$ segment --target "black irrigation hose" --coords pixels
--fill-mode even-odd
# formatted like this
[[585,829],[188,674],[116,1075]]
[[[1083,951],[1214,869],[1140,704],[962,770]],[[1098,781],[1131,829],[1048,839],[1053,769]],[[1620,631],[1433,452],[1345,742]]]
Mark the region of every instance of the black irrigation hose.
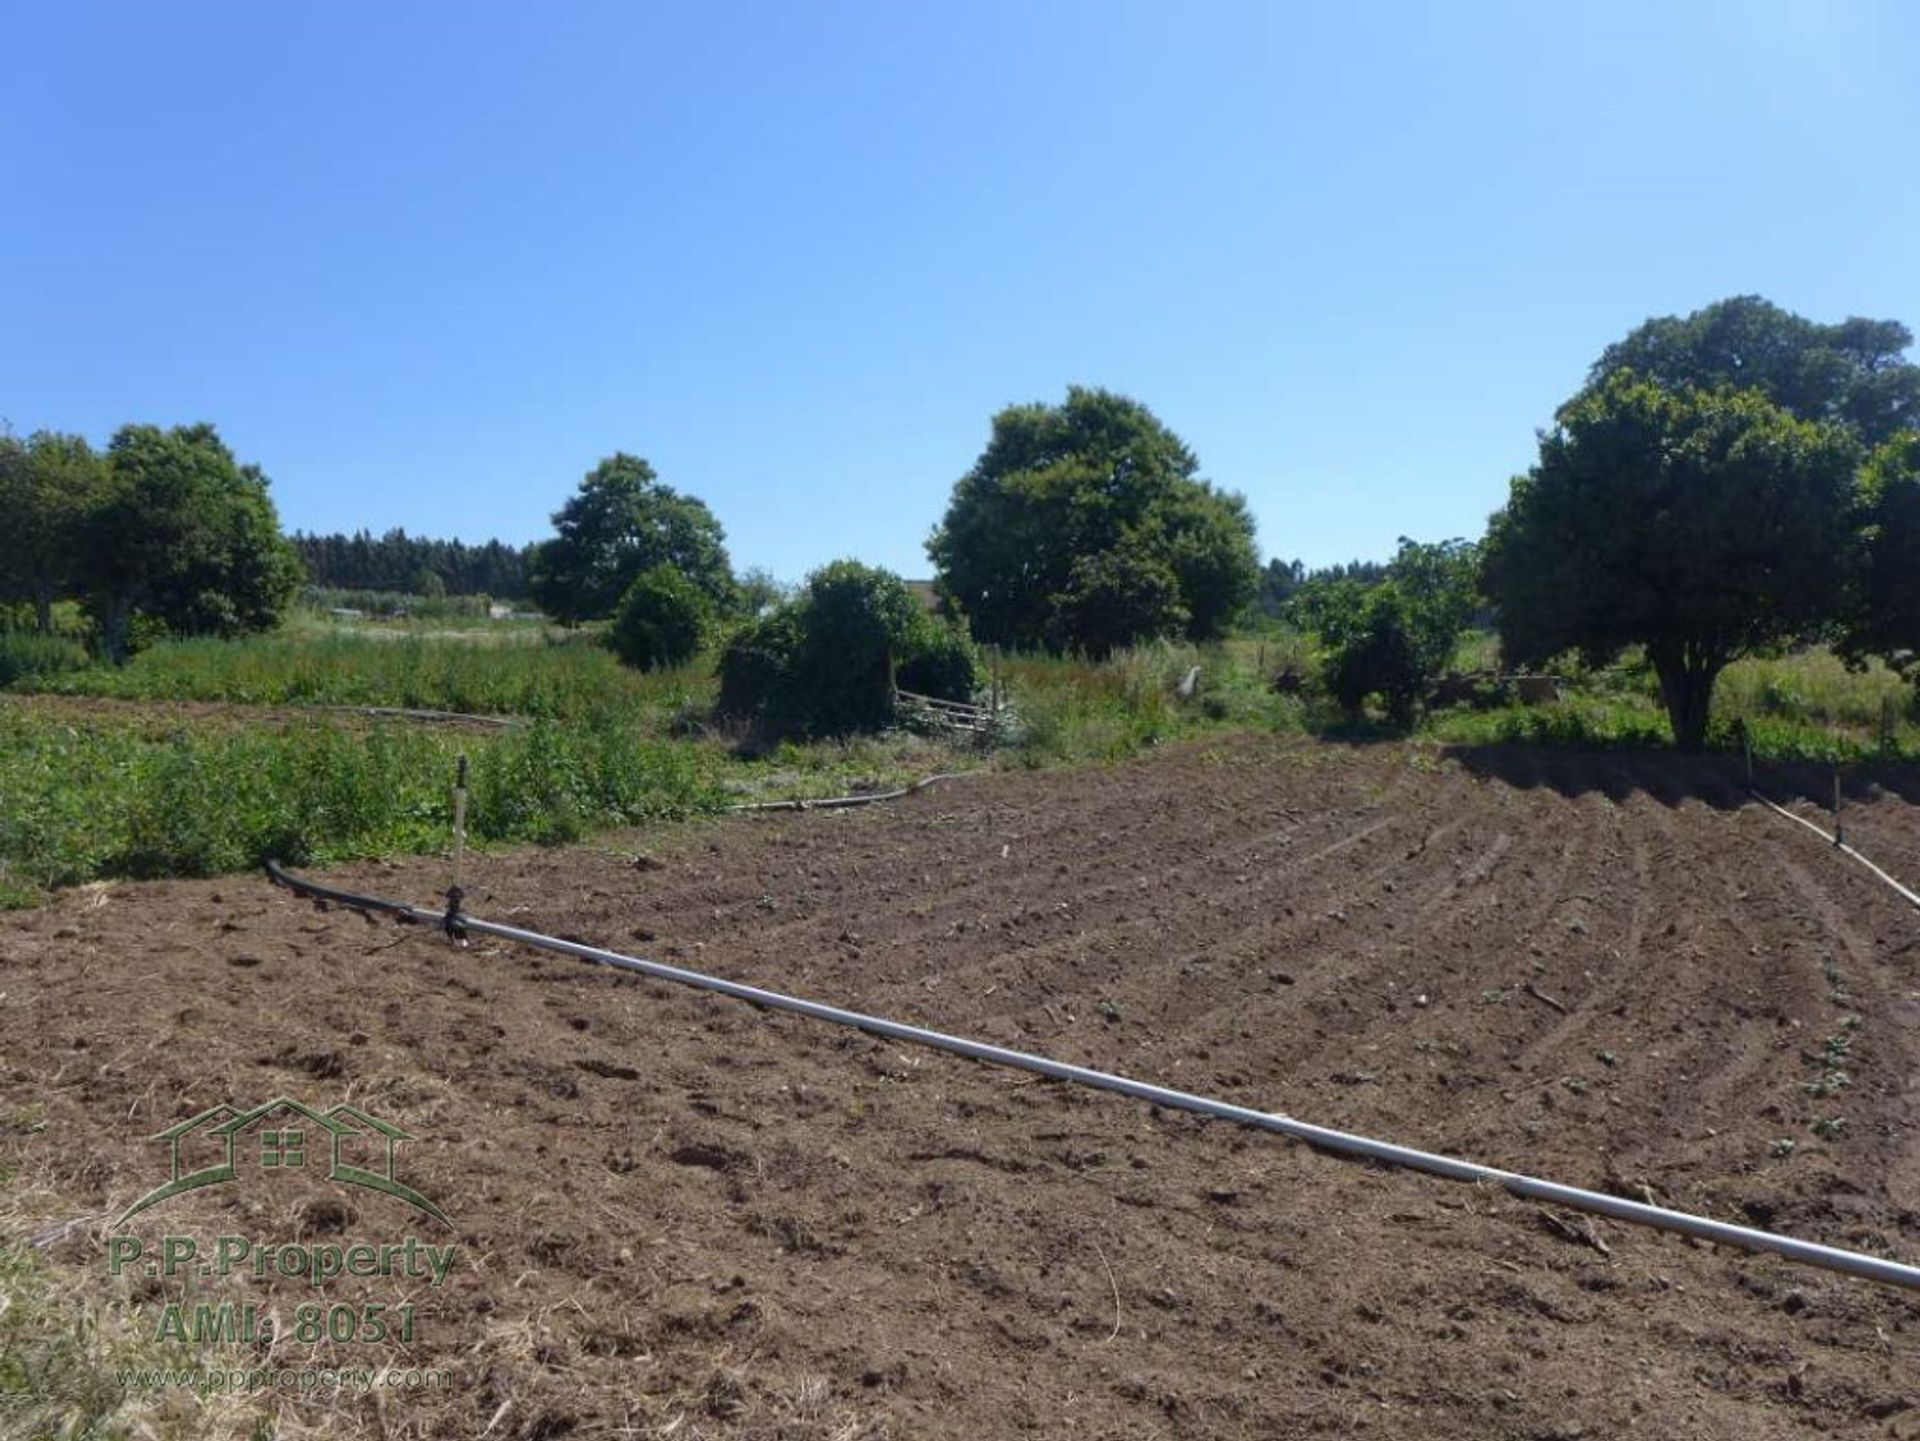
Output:
[[303,877],[298,877],[287,871],[274,859],[265,861],[265,870],[270,882],[310,899],[341,905],[364,911],[391,914],[410,922],[418,919],[417,908],[405,903],[367,896],[323,885]]
[[489,935],[580,959],[917,1045],[1284,1135],[1319,1149],[1466,1182],[1496,1185],[1512,1194],[1793,1261],[1920,1292],[1920,1266],[1750,1228],[1336,1130],[1191,1093],[837,1007],[454,912],[441,912],[325,887],[295,876],[269,861],[268,874],[274,882],[311,898],[394,914],[410,920]]

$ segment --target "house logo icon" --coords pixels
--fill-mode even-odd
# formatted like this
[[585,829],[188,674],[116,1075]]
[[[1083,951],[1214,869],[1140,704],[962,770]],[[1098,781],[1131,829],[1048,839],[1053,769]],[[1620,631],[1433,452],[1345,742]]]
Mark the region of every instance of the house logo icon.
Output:
[[413,1139],[410,1133],[358,1107],[343,1103],[322,1112],[284,1095],[247,1111],[223,1103],[175,1125],[151,1138],[168,1144],[172,1178],[136,1200],[119,1218],[122,1223],[146,1209],[185,1192],[239,1179],[242,1172],[255,1166],[264,1171],[323,1168],[328,1181],[374,1190],[398,1199],[451,1227],[453,1223],[433,1201],[395,1177],[398,1142]]

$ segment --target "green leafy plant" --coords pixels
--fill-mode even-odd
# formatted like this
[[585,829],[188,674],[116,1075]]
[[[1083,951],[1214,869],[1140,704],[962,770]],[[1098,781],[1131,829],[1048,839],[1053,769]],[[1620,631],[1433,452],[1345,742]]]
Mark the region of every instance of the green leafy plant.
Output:
[[712,602],[700,588],[672,566],[661,564],[639,574],[625,593],[606,638],[610,647],[623,662],[645,671],[686,664],[698,653],[715,616]]

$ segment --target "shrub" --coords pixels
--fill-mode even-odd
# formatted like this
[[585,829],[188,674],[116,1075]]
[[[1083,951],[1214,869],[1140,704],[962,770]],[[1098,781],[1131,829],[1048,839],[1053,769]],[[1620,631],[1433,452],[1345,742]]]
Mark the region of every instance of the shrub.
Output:
[[947,699],[969,698],[978,672],[973,650],[963,631],[930,618],[896,575],[854,562],[840,560],[811,575],[801,595],[735,635],[721,657],[719,708],[723,714],[762,721],[773,726],[824,735],[883,728],[891,718],[891,682]]
[[1359,718],[1368,696],[1379,695],[1391,720],[1402,725],[1410,723],[1426,679],[1405,600],[1395,583],[1389,581],[1364,589],[1351,582],[1341,582],[1327,595],[1318,622],[1328,653],[1323,673],[1327,690],[1351,718]]
[[795,660],[804,638],[799,604],[790,602],[736,632],[723,649],[719,664],[719,694],[716,707],[722,715],[751,718],[784,714],[792,709],[796,700],[788,693]]
[[697,654],[713,619],[713,605],[706,595],[677,569],[662,563],[639,574],[624,594],[607,637],[608,644],[624,663],[646,671],[685,664]]
[[944,623],[923,616],[916,627],[915,648],[896,668],[896,684],[901,689],[942,699],[965,701],[970,699],[978,681],[979,665],[978,653],[963,624],[953,622]]

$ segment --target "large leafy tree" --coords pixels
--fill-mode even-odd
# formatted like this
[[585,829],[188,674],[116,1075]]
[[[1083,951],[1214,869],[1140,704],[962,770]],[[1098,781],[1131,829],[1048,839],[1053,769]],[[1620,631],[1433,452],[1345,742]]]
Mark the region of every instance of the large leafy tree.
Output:
[[177,633],[232,635],[274,626],[300,583],[298,556],[281,533],[265,475],[256,467],[239,464],[210,424],[168,428],[129,424],[116,433],[106,452],[106,477],[100,502],[89,510],[82,528],[81,571],[109,658],[124,659],[134,616],[145,615]]
[[1845,425],[1799,419],[1755,391],[1671,389],[1621,369],[1574,397],[1540,440],[1538,461],[1528,474],[1514,480],[1508,505],[1494,516],[1484,548],[1483,587],[1499,608],[1502,643],[1509,658],[1525,665],[1577,648],[1591,663],[1604,663],[1630,644],[1642,645],[1655,670],[1678,745],[1696,749],[1705,739],[1712,691],[1722,668],[1745,653],[1809,635],[1831,622],[1850,578],[1855,552],[1853,483],[1859,445]]
[[1870,655],[1883,655],[1896,669],[1913,674],[1920,683],[1920,431],[1906,431],[1876,450],[1862,469],[1860,493],[1864,529],[1861,573],[1841,645],[1842,653],[1857,664]]
[[1899,322],[1853,318],[1821,325],[1751,294],[1722,300],[1687,315],[1650,319],[1603,353],[1588,379],[1594,385],[1626,369],[1666,387],[1758,389],[1774,404],[1804,420],[1830,420],[1845,423],[1866,446],[1879,446],[1903,428],[1920,425],[1920,367],[1903,359],[1913,335]]
[[77,594],[81,585],[82,541],[86,516],[101,501],[107,474],[104,459],[81,437],[42,431],[22,442],[10,435],[0,435],[0,515],[6,518],[7,538],[0,550],[0,600],[32,605],[40,634],[51,632],[54,601]]
[[529,563],[530,592],[538,604],[557,619],[570,623],[611,616],[636,577],[657,566],[669,565],[700,589],[715,605],[732,608],[734,587],[722,527],[705,504],[662,483],[647,460],[621,452],[604,459],[583,479],[577,491],[552,517],[557,535],[535,547]]
[[1009,407],[995,416],[987,448],[955,488],[948,510],[927,544],[943,593],[968,616],[978,639],[1009,646],[1101,649],[1176,632],[1200,639],[1217,637],[1254,596],[1258,573],[1252,522],[1241,497],[1220,492],[1198,477],[1194,453],[1141,403],[1105,390],[1072,387],[1062,405],[1031,404]]

